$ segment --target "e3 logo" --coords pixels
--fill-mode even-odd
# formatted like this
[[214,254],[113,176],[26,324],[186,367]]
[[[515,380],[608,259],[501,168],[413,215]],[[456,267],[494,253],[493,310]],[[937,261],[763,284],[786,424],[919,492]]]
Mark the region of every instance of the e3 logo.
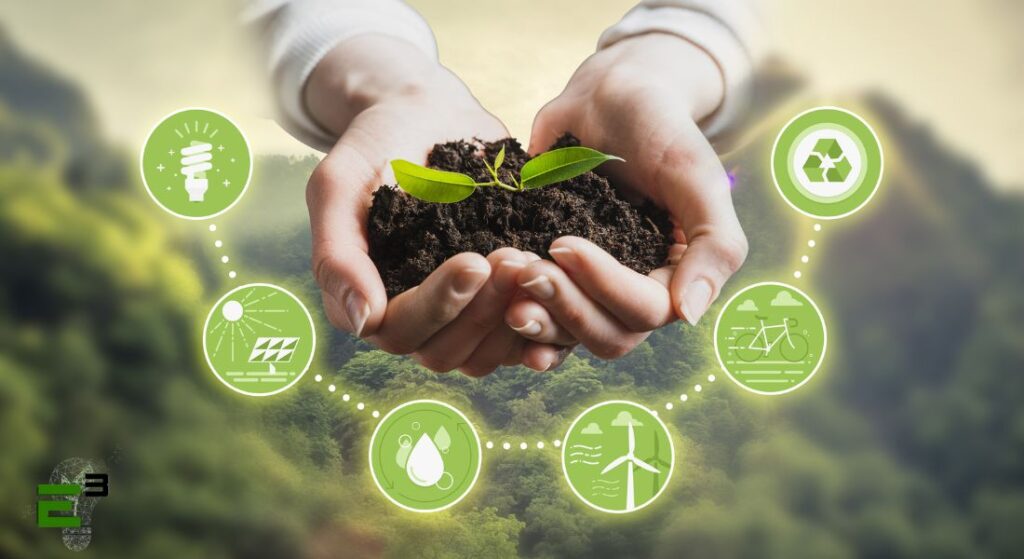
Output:
[[[87,497],[106,497],[109,493],[109,479],[107,474],[93,473],[85,473],[84,478],[84,485],[74,484],[41,484],[37,486],[37,496],[42,497],[51,497],[47,499],[40,499],[37,504],[37,525],[42,528],[81,528],[81,518],[75,515],[79,495],[83,495]],[[69,514],[53,514],[55,513],[71,513]]]

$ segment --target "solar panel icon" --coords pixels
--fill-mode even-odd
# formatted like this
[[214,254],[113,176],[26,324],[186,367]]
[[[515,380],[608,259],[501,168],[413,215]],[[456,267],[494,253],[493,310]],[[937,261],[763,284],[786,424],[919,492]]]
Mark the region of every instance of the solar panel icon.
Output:
[[249,357],[249,363],[286,363],[290,362],[294,354],[299,341],[299,337],[258,337]]
[[212,307],[204,328],[203,349],[210,367],[219,380],[234,391],[251,396],[267,396],[279,393],[295,384],[311,365],[315,350],[316,338],[312,319],[302,302],[285,289],[269,284],[250,284],[230,290]]

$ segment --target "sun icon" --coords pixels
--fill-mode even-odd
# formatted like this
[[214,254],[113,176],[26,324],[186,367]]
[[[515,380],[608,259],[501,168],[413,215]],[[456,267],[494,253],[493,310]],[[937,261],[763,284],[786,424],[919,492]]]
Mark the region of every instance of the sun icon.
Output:
[[220,380],[235,391],[248,395],[263,396],[277,393],[292,385],[309,369],[315,350],[315,332],[311,316],[300,300],[283,288],[269,284],[250,284],[236,288],[223,296],[210,310],[204,327],[203,348],[209,365]]
[[235,350],[237,344],[244,352],[253,346],[250,341],[266,333],[281,333],[282,329],[253,315],[268,313],[286,313],[287,309],[274,307],[272,299],[280,293],[272,289],[261,296],[255,297],[260,287],[251,287],[238,293],[240,299],[232,298],[223,303],[218,316],[211,321],[209,333],[217,336],[210,355],[215,356],[226,350],[230,352],[230,360],[235,362]]
[[229,300],[223,305],[221,312],[223,318],[229,322],[236,322],[242,318],[244,314],[244,308],[240,302],[236,300]]

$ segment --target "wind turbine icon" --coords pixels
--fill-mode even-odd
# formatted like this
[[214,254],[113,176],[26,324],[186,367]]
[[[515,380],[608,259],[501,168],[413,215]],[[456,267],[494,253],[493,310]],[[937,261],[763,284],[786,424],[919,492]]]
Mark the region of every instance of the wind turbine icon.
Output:
[[625,512],[636,510],[634,482],[634,467],[638,467],[655,474],[661,474],[658,469],[635,457],[635,445],[634,422],[630,419],[627,423],[628,435],[628,449],[626,454],[613,460],[605,466],[601,473],[603,475],[620,466],[625,464],[627,468],[626,499],[626,505]]

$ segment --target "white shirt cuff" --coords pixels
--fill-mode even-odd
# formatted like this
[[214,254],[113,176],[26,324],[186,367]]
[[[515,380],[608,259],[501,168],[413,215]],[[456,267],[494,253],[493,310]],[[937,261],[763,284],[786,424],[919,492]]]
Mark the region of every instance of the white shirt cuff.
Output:
[[675,35],[691,42],[707,52],[717,64],[723,79],[723,98],[716,110],[699,124],[706,135],[712,138],[724,131],[727,127],[746,106],[749,94],[748,85],[756,50],[761,47],[757,43],[757,22],[748,6],[741,6],[737,9],[728,9],[729,2],[718,2],[717,8],[697,9],[703,2],[690,0],[674,2],[644,2],[630,11],[615,25],[604,32],[599,40],[598,47],[603,48],[627,38],[651,32],[661,32]]
[[311,73],[322,58],[344,40],[367,33],[377,33],[401,39],[416,46],[432,59],[438,60],[437,46],[429,26],[415,10],[399,0],[279,0],[254,4],[244,18],[259,27],[268,51],[269,69],[278,108],[280,124],[297,139],[318,150],[328,152],[338,138],[321,126],[310,116],[305,103],[304,87]]

